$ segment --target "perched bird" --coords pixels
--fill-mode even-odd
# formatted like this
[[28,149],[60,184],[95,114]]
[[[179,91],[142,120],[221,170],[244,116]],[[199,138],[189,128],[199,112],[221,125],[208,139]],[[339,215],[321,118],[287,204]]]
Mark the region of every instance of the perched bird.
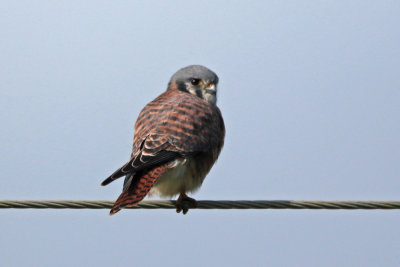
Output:
[[203,66],[197,65],[191,65],[177,71],[170,79],[167,90],[151,102],[147,104],[140,113],[135,125],[135,129],[132,152],[129,161],[101,183],[104,186],[118,178],[125,176],[123,191],[112,207],[110,215],[114,214],[124,207],[136,206],[147,194],[156,194],[162,197],[171,197],[179,194],[176,204],[177,212],[187,213],[189,207],[197,207],[197,202],[185,194],[196,191],[201,185],[204,179],[217,159],[224,144],[225,130],[224,122],[220,110],[216,105],[218,77],[214,72]]

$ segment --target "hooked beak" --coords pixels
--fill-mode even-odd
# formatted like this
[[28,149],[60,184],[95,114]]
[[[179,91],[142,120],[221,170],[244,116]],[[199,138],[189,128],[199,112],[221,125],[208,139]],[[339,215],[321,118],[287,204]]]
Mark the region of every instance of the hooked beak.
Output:
[[212,94],[215,95],[216,93],[216,89],[217,89],[215,84],[211,83],[209,83],[205,88],[206,93]]

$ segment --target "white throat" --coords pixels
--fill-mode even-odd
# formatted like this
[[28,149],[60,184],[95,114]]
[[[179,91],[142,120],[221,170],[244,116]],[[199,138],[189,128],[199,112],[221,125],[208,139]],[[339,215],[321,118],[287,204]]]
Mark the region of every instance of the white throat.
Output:
[[215,105],[217,100],[216,95],[217,94],[213,93],[205,92],[203,95],[203,99],[210,103]]

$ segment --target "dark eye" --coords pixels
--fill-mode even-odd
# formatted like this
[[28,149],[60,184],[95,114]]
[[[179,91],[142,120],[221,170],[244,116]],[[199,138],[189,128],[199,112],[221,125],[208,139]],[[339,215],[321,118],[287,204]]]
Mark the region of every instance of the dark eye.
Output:
[[192,80],[191,78],[191,84],[195,86],[197,86],[200,82],[202,80],[193,78]]

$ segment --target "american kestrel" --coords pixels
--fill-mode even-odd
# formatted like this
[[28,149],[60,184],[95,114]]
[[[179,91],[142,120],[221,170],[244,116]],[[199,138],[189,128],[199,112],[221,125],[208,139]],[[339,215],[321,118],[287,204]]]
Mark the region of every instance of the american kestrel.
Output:
[[177,71],[170,79],[167,90],[151,102],[147,104],[140,113],[135,125],[132,153],[129,161],[101,183],[104,186],[118,178],[125,176],[122,193],[114,204],[110,212],[110,216],[125,207],[135,206],[148,194],[156,194],[162,197],[171,197],[179,194],[176,204],[177,212],[183,211],[186,215],[189,206],[196,207],[198,202],[185,194],[196,191],[201,185],[205,177],[217,159],[224,144],[225,130],[224,122],[220,110],[216,105],[218,77],[214,72],[203,66],[197,65],[191,65]]

